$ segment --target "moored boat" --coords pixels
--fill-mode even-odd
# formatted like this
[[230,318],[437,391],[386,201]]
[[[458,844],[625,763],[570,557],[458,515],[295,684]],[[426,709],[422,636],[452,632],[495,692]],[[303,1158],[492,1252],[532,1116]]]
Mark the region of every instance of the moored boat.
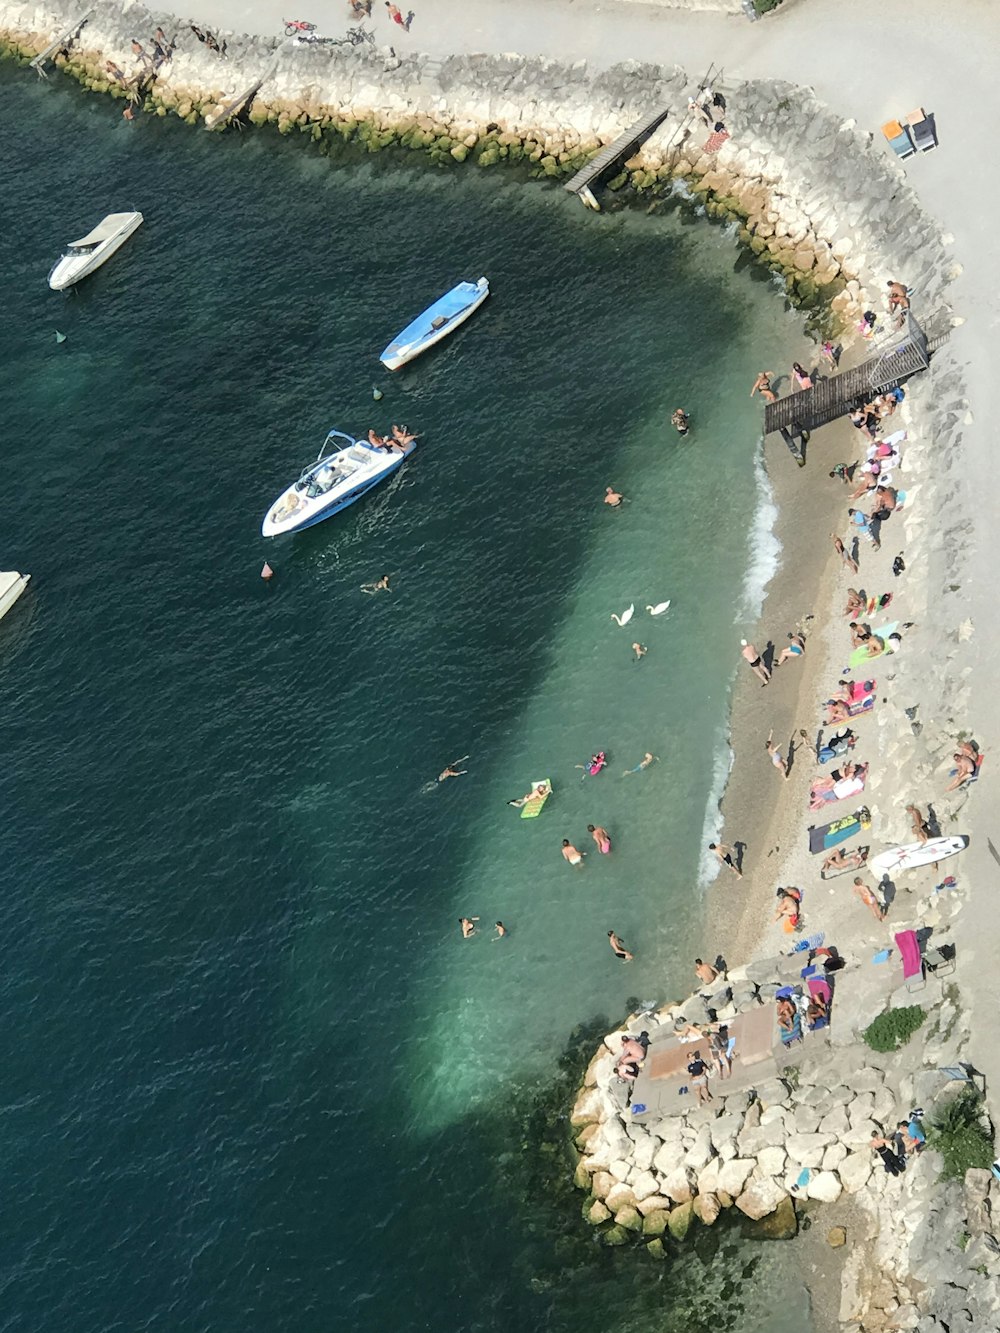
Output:
[[31,576],[17,571],[0,571],[0,619],[8,612],[25,590]]
[[277,497],[268,510],[262,524],[262,536],[271,537],[305,529],[322,521],[350,505],[398,469],[416,447],[415,440],[404,444],[380,445],[364,440],[357,440],[342,431],[330,430],[316,460],[304,469],[297,480]]
[[68,288],[103,264],[143,222],[143,216],[139,211],[108,214],[93,230],[80,239],[71,243],[52,269],[48,278],[50,289],[61,290]]
[[382,352],[380,359],[388,369],[394,370],[409,362],[450,334],[474,313],[490,293],[488,280],[481,276],[476,283],[461,282],[426,309],[401,331]]

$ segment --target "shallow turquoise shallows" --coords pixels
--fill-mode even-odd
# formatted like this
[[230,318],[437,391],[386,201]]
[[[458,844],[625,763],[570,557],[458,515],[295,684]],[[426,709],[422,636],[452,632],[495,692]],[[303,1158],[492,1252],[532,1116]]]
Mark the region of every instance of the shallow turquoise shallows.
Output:
[[[471,169],[436,173],[397,159],[326,158],[261,133],[215,136],[144,116],[127,125],[114,104],[7,67],[0,77],[3,495],[0,566],[30,571],[31,590],[0,627],[0,723],[5,945],[0,991],[5,1038],[0,1149],[4,1166],[3,1327],[11,1333],[316,1333],[320,1330],[808,1330],[793,1250],[706,1231],[675,1261],[599,1249],[579,1217],[580,1197],[550,1191],[569,1172],[535,1110],[577,1025],[614,1024],[632,1001],[683,994],[699,949],[703,834],[726,771],[726,704],[738,637],[772,561],[753,374],[785,365],[794,325],[773,289],[741,269],[728,236],[680,215],[590,214],[563,191]],[[295,538],[263,542],[263,511],[336,427],[356,434],[398,422],[421,432],[420,447],[396,477],[344,513]],[[388,338],[445,289],[484,273],[492,296],[452,339],[392,376],[377,361]],[[62,245],[113,211],[136,207],[146,224],[72,295],[50,293],[45,278]],[[505,803],[547,776],[555,792],[538,820],[523,820]],[[591,853],[577,872],[559,856],[564,836]],[[669,423],[677,405],[692,413],[693,434],[680,441]],[[627,968],[607,948],[611,928],[637,953]],[[608,827],[614,852],[599,856],[586,824]],[[464,754],[467,776],[437,785],[436,774]],[[600,749],[610,762],[596,778],[575,767]],[[366,596],[359,586],[389,573],[392,592]],[[458,916],[480,917],[478,936],[460,939]],[[618,512],[601,503],[610,484],[629,498]],[[648,748],[660,763],[624,778]]]

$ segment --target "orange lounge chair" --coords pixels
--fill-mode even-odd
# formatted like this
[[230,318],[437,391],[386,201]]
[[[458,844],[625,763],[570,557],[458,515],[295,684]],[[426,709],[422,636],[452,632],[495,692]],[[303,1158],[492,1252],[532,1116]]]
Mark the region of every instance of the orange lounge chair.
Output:
[[916,150],[907,128],[902,125],[898,120],[892,120],[881,125],[882,133],[893,150],[901,159],[913,154]]

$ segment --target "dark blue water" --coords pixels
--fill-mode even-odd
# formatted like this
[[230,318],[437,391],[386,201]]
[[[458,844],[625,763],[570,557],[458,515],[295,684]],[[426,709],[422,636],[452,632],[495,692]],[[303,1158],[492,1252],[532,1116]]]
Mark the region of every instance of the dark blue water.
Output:
[[[216,137],[148,118],[127,126],[112,105],[10,69],[1,73],[4,498],[0,565],[32,573],[31,591],[0,627],[0,726],[5,922],[3,1103],[0,1142],[6,1177],[0,1330],[71,1333],[117,1330],[704,1329],[785,1328],[771,1310],[776,1289],[800,1329],[803,1296],[780,1251],[707,1238],[678,1264],[598,1250],[581,1222],[545,1104],[569,1094],[557,1064],[577,1024],[616,1023],[631,997],[679,994],[698,927],[699,836],[720,777],[734,627],[752,609],[767,571],[750,565],[767,512],[748,380],[793,334],[772,290],[737,271],[727,238],[676,217],[590,216],[561,191],[468,172],[428,173],[397,161],[328,160],[259,135]],[[290,541],[265,546],[258,529],[266,505],[313,455],[329,426],[361,431],[396,420],[422,431],[421,448],[395,481],[345,515]],[[491,301],[445,348],[392,377],[376,355],[400,325],[456,279],[490,276]],[[62,245],[114,210],[134,206],[147,218],[127,247],[69,297],[48,292],[44,278]],[[558,851],[595,819],[613,829],[615,854],[573,877]],[[542,819],[522,824],[504,802],[544,775],[557,789]],[[508,921],[509,941],[458,938],[461,913]],[[574,765],[598,747],[612,756],[607,774],[584,785]],[[693,411],[697,431],[681,447],[667,422],[678,403]],[[609,956],[610,926],[637,950],[631,970]],[[468,752],[469,776],[437,787],[435,773]],[[650,773],[621,777],[648,747],[662,758]],[[358,585],[389,571],[393,592],[367,598]],[[621,514],[600,504],[612,482],[631,497]],[[635,602],[636,621],[620,631],[609,616]],[[653,621],[643,608],[669,596],[671,613]],[[637,635],[651,650],[637,667],[628,646]],[[265,555],[278,572],[269,586],[257,577]]]

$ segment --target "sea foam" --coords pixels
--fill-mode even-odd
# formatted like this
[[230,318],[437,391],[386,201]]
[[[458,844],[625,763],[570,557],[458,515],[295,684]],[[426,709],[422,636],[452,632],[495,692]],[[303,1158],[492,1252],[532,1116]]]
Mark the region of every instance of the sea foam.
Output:
[[764,465],[763,440],[761,436],[754,456],[754,478],[756,493],[756,504],[749,528],[748,547],[748,564],[733,623],[738,624],[756,620],[761,613],[768,586],[779,566],[782,547],[775,530],[778,513],[771,484]]

